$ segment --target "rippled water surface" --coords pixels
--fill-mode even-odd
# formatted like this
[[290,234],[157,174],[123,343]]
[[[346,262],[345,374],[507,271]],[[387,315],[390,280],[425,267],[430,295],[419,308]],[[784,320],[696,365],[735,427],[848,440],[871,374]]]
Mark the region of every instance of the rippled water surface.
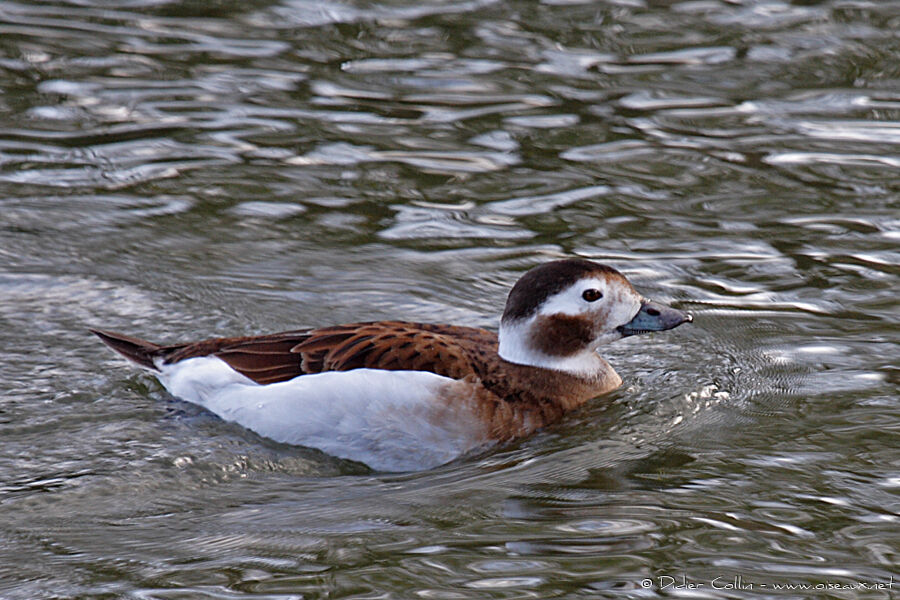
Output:
[[[696,0],[344,2],[300,0],[221,2],[75,0],[0,3],[0,454],[0,598],[612,598],[684,594],[717,598],[896,597],[900,588],[900,442],[898,283],[900,272],[900,3],[890,0]],[[622,340],[605,353],[627,384],[533,437],[431,470],[397,476],[262,438],[171,397],[152,378],[128,368],[85,331],[97,325],[165,342],[384,318],[447,322],[495,328],[508,288],[527,267],[563,256],[586,256],[618,267],[648,296],[694,312],[696,323],[665,334]]]

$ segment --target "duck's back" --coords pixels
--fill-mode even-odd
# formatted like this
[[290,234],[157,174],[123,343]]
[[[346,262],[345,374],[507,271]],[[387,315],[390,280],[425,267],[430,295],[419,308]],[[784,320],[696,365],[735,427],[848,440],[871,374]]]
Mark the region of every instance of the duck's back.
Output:
[[264,384],[286,381],[298,376],[333,371],[347,371],[361,368],[387,370],[424,371],[456,379],[472,376],[479,377],[484,369],[482,363],[497,355],[497,337],[495,333],[479,328],[392,321],[347,324],[310,330],[300,330],[268,335],[238,338],[217,338],[189,344],[159,347],[153,356],[170,365],[191,358],[214,356],[224,361],[232,368],[257,383]]

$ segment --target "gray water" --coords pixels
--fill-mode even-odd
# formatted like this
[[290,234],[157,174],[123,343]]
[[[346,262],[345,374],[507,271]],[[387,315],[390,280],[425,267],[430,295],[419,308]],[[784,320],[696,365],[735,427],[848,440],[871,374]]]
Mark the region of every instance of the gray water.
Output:
[[[676,595],[699,598],[896,598],[900,587],[900,431],[898,287],[900,269],[900,3],[890,0],[705,0],[344,2],[298,0],[229,2],[60,0],[0,4],[0,598],[641,598]],[[94,325],[168,342],[385,318],[495,327],[509,286],[530,266],[565,255],[590,257],[621,269],[645,295],[693,312],[695,323],[664,334],[622,340],[605,353],[626,381],[624,387],[527,439],[417,474],[384,474],[307,449],[276,444],[171,397],[151,378],[130,368],[85,331]]]

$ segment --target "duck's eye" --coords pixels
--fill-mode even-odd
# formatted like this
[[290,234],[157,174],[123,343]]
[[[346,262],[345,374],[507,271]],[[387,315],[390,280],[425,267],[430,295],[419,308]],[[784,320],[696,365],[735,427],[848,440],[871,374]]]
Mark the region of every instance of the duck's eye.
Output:
[[593,302],[598,300],[602,298],[603,296],[602,292],[596,289],[591,288],[586,290],[582,293],[582,297],[585,301],[589,302]]

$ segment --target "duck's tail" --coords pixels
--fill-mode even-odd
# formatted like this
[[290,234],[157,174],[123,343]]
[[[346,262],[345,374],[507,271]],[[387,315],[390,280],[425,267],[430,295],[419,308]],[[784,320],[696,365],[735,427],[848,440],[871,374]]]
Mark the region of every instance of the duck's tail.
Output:
[[89,330],[96,335],[108,346],[132,362],[142,367],[155,371],[159,371],[154,359],[159,356],[163,346],[138,338],[115,332],[93,329]]

